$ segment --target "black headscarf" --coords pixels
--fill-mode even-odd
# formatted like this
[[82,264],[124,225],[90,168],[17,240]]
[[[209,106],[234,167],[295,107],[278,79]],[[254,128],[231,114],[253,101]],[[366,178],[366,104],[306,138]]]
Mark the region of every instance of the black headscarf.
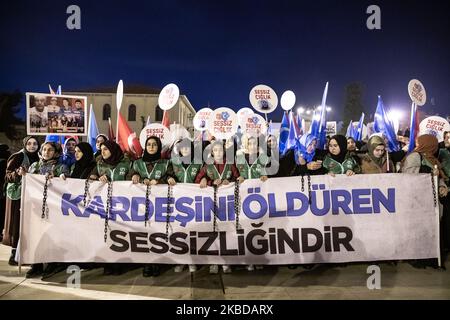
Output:
[[[149,163],[149,162],[153,162],[161,159],[162,144],[160,139],[158,137],[154,136],[151,136],[147,138],[144,145],[144,149],[143,158],[142,156],[143,161]],[[152,139],[156,141],[158,146],[158,149],[156,153],[152,155],[148,153],[147,148],[147,142],[151,139]]]
[[[23,151],[27,156],[29,160],[30,164],[39,161],[39,154],[40,146],[39,142],[37,138],[33,136],[28,136],[23,139]],[[26,149],[26,145],[29,140],[32,139],[32,138],[36,140],[38,145],[38,147],[36,151],[32,153],[28,152]]]
[[111,152],[111,156],[107,159],[102,158],[105,163],[109,165],[115,166],[122,160],[124,156],[123,152],[120,147],[117,143],[113,141],[108,140],[104,142],[103,142],[100,147],[104,145]]
[[103,137],[105,141],[109,140],[107,136],[103,134],[99,134],[96,136],[96,140],[95,140],[97,143],[97,139],[100,137]]
[[93,167],[95,163],[94,162],[93,150],[90,144],[86,142],[81,142],[75,146],[80,149],[83,154],[82,158],[79,160],[75,162],[74,169],[71,175],[72,178],[80,178],[82,179],[87,178],[88,173],[89,174]]
[[338,155],[334,155],[329,152],[329,156],[334,160],[340,163],[341,163],[345,160],[347,153],[347,139],[345,136],[341,135],[335,135],[329,139],[331,143],[331,140],[335,140],[339,146],[340,150],[340,152]]

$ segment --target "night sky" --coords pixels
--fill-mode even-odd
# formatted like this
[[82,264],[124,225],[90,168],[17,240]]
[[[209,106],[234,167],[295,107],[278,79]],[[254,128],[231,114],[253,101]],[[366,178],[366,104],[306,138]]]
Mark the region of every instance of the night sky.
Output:
[[[326,81],[330,82],[327,104],[333,107],[332,120],[340,120],[344,102],[344,88],[346,84],[357,81],[363,83],[366,89],[363,102],[368,113],[374,113],[379,93],[387,106],[409,112],[410,102],[406,87],[411,78],[421,79],[427,89],[428,101],[424,107],[428,114],[440,113],[445,116],[449,113],[450,97],[449,83],[450,57],[449,35],[450,25],[448,1],[239,1],[190,0],[176,1],[16,1],[3,2],[0,6],[0,32],[1,40],[0,71],[0,91],[47,92],[49,82],[55,87],[61,83],[63,91],[100,86],[115,86],[120,78],[127,84],[143,84],[161,88],[169,82],[175,82],[197,110],[209,104],[214,107],[227,106],[236,110],[249,105],[248,94],[253,86],[261,83],[269,85],[281,96],[282,92],[289,89],[296,93],[297,105],[310,106],[319,105]],[[380,5],[382,29],[373,31],[366,28],[366,8],[372,4]],[[81,7],[81,30],[68,30],[66,9],[71,3]],[[276,121],[281,119],[281,107],[269,117]]]

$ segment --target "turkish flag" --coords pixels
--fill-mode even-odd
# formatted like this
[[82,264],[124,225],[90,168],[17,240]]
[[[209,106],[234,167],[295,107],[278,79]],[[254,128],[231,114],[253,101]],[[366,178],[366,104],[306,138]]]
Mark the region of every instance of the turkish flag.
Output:
[[136,133],[132,131],[127,122],[122,116],[119,111],[119,115],[118,134],[117,132],[118,139],[118,143],[123,151],[128,153],[135,159],[141,158],[143,151]]
[[170,130],[170,124],[169,115],[167,111],[164,111],[163,115],[162,124],[163,125]]

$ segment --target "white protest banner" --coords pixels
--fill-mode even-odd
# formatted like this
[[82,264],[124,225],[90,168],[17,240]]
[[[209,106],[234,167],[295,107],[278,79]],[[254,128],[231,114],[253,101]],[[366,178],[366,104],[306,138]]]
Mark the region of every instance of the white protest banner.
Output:
[[411,100],[418,106],[423,106],[426,102],[426,91],[423,85],[419,80],[415,79],[414,79],[409,82],[408,86],[408,90]]
[[248,136],[257,137],[262,134],[266,134],[265,133],[267,129],[267,124],[263,117],[261,115],[255,114],[251,114],[253,115],[248,115],[243,118],[244,120],[242,124],[241,125],[241,131],[242,133],[247,135]]
[[215,110],[212,115],[209,122],[209,129],[210,134],[218,139],[227,139],[233,136],[237,131],[238,124],[237,117],[235,112],[229,108],[222,107]]
[[[45,176],[28,174],[24,178],[20,255],[22,263],[61,262],[102,262],[192,264],[284,264],[419,259],[439,257],[439,213],[434,205],[432,182],[428,174],[386,174],[346,176],[342,175],[333,176],[311,176],[311,200],[308,195],[308,186],[301,192],[301,177],[272,178],[263,183],[259,179],[247,180],[240,186],[240,201],[239,222],[241,229],[236,232],[236,215],[234,207],[234,184],[220,187],[217,194],[217,229],[213,233],[214,188],[200,189],[197,184],[178,184],[174,186],[170,209],[167,211],[167,185],[152,185],[148,208],[149,224],[144,224],[146,186],[126,181],[113,183],[106,244],[104,240],[105,210],[108,186],[97,181],[90,184],[87,206],[83,205],[85,180],[53,178],[48,188],[48,218],[41,218]],[[166,231],[167,214],[169,214],[168,237]]]
[[195,115],[193,121],[194,128],[199,131],[206,131],[208,128],[210,118],[213,112],[213,110],[209,108],[201,108]]
[[141,131],[139,139],[141,145],[144,150],[145,148],[145,142],[147,138],[151,136],[155,136],[161,139],[161,142],[163,146],[165,146],[170,145],[172,137],[172,136],[168,128],[167,128],[163,125],[159,123],[153,123],[149,125],[148,125]]
[[428,134],[430,134],[435,135],[439,142],[442,142],[444,139],[444,132],[446,131],[450,131],[450,126],[449,122],[445,119],[441,117],[436,116],[432,116],[422,120],[419,126],[419,135]]
[[168,110],[175,106],[179,98],[179,89],[177,85],[172,83],[171,83],[167,85],[162,89],[158,98],[158,103],[159,107],[163,110]]
[[254,109],[261,113],[265,113],[265,114],[273,112],[276,108],[278,104],[278,99],[277,95],[274,90],[270,87],[266,85],[257,85],[251,89],[249,95],[249,99],[251,104]]

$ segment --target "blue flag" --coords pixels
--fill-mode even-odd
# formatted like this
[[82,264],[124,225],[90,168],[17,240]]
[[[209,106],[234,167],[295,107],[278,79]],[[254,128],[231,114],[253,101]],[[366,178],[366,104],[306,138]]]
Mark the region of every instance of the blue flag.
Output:
[[61,136],[57,135],[47,135],[45,139],[45,142],[53,142],[62,144],[61,143]]
[[[319,119],[320,119],[318,115],[316,115],[316,111],[315,109],[313,113],[311,125],[309,131],[310,134],[316,133],[317,135],[319,128]],[[314,136],[316,136],[315,134]]]
[[393,124],[388,117],[382,101],[381,96],[378,96],[378,103],[377,108],[375,113],[374,126],[374,131],[377,133],[382,133],[388,141],[388,147],[391,152],[400,150]]
[[286,141],[284,153],[285,153],[289,150],[296,147],[297,143],[298,134],[296,128],[295,129],[296,126],[294,118],[295,117],[292,111],[290,111],[289,114],[289,131],[287,141]]
[[354,136],[355,141],[362,141],[363,131],[363,124],[365,115],[363,112],[359,121],[358,126],[358,128],[357,126],[355,137]]
[[303,135],[303,131],[304,129],[302,124],[302,120],[299,114],[297,114],[297,125],[299,129],[298,136],[302,136]]
[[92,104],[91,103],[90,108],[89,124],[88,129],[88,142],[91,146],[92,147],[94,152],[98,151],[97,150],[96,145],[96,138],[99,134],[95,115]]
[[353,134],[353,120],[350,120],[350,122],[347,128],[346,135],[347,138],[351,138],[350,137],[354,139]]
[[287,112],[284,112],[280,128],[279,143],[279,150],[280,154],[283,154],[286,148],[286,144],[289,134],[289,123],[287,115]]
[[327,81],[324,91],[322,99],[322,103],[320,107],[320,117],[314,114],[313,119],[311,126],[311,134],[317,138],[317,148],[323,150],[326,145],[326,112],[327,114],[326,105],[326,101],[328,89],[328,83]]

